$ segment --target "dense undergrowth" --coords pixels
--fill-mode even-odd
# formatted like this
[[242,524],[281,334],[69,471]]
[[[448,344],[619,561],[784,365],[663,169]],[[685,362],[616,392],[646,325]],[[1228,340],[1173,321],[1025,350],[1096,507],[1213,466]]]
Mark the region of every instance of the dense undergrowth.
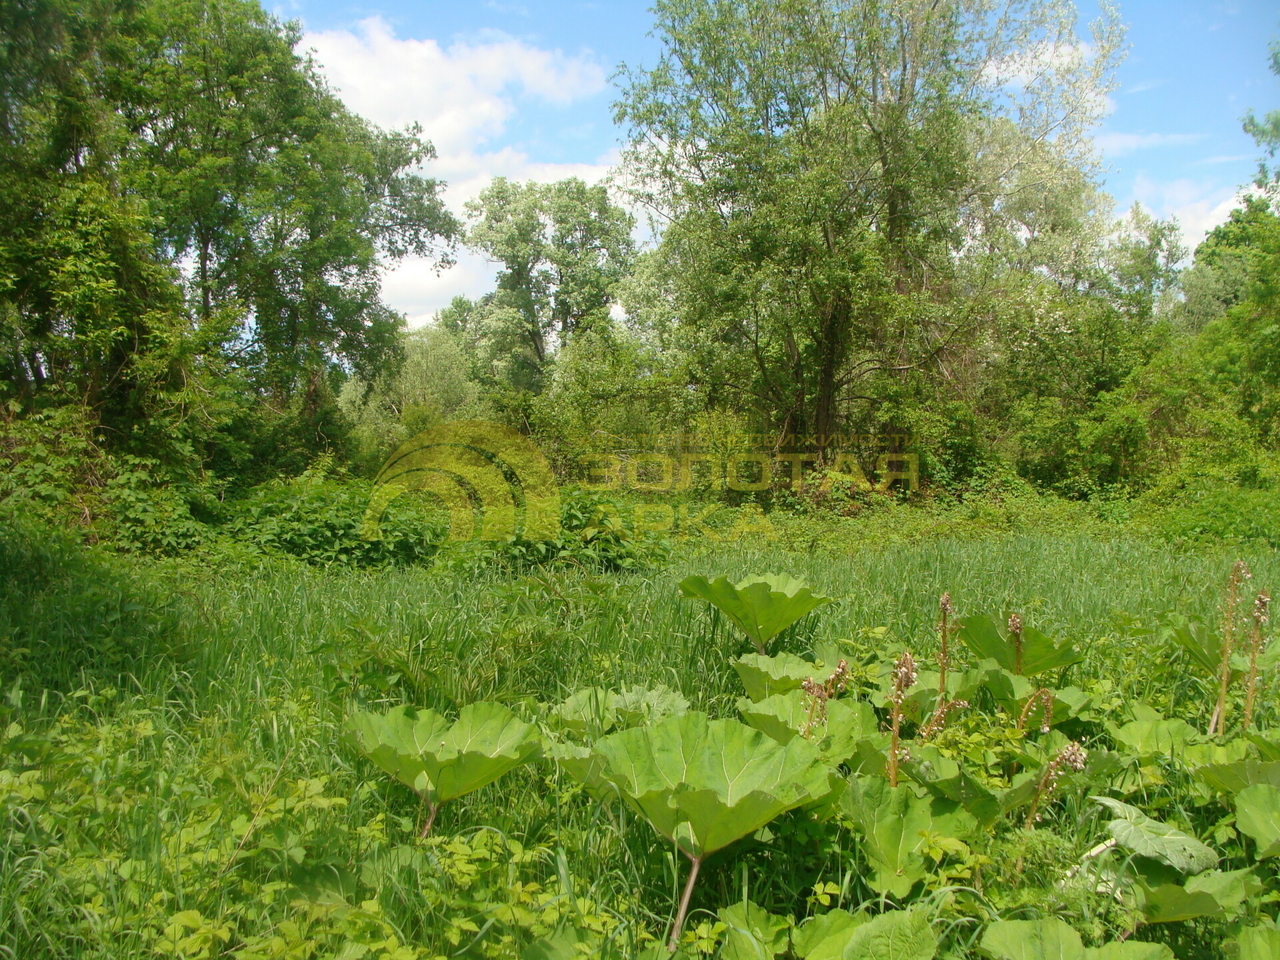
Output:
[[[797,810],[706,859],[693,899],[683,951],[749,957],[741,929],[771,930],[777,952],[806,945],[786,925],[842,909],[862,919],[907,907],[925,916],[943,957],[998,956],[999,921],[1059,917],[1092,945],[1118,940],[1169,944],[1178,958],[1227,957],[1239,930],[1267,923],[1278,888],[1274,862],[1237,819],[1238,799],[1203,776],[1206,765],[1254,757],[1250,775],[1267,780],[1274,747],[1239,737],[1244,681],[1230,687],[1228,737],[1206,737],[1218,685],[1174,636],[1183,616],[1217,628],[1224,580],[1237,553],[1252,567],[1251,589],[1280,582],[1280,559],[1265,546],[1174,548],[1146,538],[1020,531],[811,552],[781,543],[683,544],[667,564],[615,575],[573,563],[516,571],[492,563],[350,569],[263,555],[253,565],[189,558],[143,562],[70,545],[35,529],[6,527],[0,634],[5,638],[0,943],[14,957],[390,957],[634,955],[665,937],[687,870],[683,859],[627,806],[595,797],[561,766],[544,757],[444,806],[430,836],[418,839],[424,810],[412,791],[381,774],[345,741],[348,717],[405,703],[455,716],[464,704],[496,700],[557,738],[553,707],[583,688],[669,690],[668,702],[738,723],[744,686],[730,663],[751,647],[721,616],[680,597],[675,585],[688,574],[785,569],[838,599],[782,633],[776,649],[812,660],[848,659],[852,679],[842,701],[866,704],[889,729],[886,677],[905,648],[922,667],[901,732],[910,752],[942,769],[951,757],[994,795],[1037,778],[1069,740],[1085,746],[1091,766],[1055,785],[1029,827],[1026,799],[978,829],[938,807],[923,774],[897,788],[914,827],[899,844],[901,880],[887,885],[873,808],[853,804],[884,771],[865,759],[842,765],[853,791],[823,817]],[[1071,644],[1084,660],[1036,680],[1073,704],[1047,734],[981,683],[941,737],[918,747],[937,650],[938,596],[948,589],[958,614],[1008,615]],[[1117,815],[1088,798],[1111,796],[1212,848],[1217,864],[1197,881],[1124,848],[1098,854]],[[1190,919],[1162,923],[1138,891],[1158,879],[1186,896],[1216,890]],[[1263,732],[1275,725],[1274,672],[1264,668],[1254,721]],[[953,671],[979,667],[979,657],[953,638]]]

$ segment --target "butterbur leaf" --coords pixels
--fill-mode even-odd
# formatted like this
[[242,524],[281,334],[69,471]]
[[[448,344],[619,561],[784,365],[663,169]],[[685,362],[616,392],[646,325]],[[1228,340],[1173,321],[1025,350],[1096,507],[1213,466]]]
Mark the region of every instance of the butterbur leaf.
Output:
[[788,919],[771,914],[749,900],[719,909],[718,916],[726,925],[724,946],[720,955],[723,960],[770,960],[787,950],[789,939],[788,934],[791,924]]
[[1236,797],[1237,825],[1240,831],[1253,839],[1257,845],[1256,856],[1260,859],[1280,855],[1280,789],[1269,784],[1255,784],[1241,790]]
[[686,713],[690,702],[682,695],[661,684],[651,688],[636,685],[628,688],[614,696],[613,702],[619,725],[625,727],[658,722],[668,717]]
[[599,687],[587,687],[572,694],[548,713],[548,720],[551,725],[577,737],[597,737],[610,731],[617,722],[616,694]]
[[1112,731],[1113,738],[1125,748],[1127,753],[1139,757],[1159,757],[1182,756],[1187,745],[1199,735],[1198,731],[1182,719],[1152,721],[1136,720]]
[[1235,942],[1238,947],[1238,960],[1280,960],[1280,929],[1270,925],[1262,925],[1247,928],[1237,935]]
[[984,933],[980,947],[983,953],[994,960],[1173,960],[1174,955],[1168,946],[1161,944],[1139,943],[1111,943],[1099,948],[1085,948],[1078,933],[1064,921],[1056,918],[1046,918],[1039,920],[1022,920],[998,921],[990,925]]
[[833,602],[833,598],[817,595],[804,582],[785,575],[751,576],[733,585],[723,576],[711,581],[701,576],[689,576],[678,585],[683,596],[711,603],[746,634],[759,651],[763,652],[771,639],[797,621],[822,605]]
[[1197,875],[1186,882],[1185,887],[1188,893],[1204,893],[1210,895],[1228,914],[1235,915],[1245,901],[1261,892],[1262,884],[1251,867],[1239,870],[1229,871],[1210,870]]
[[802,960],[840,960],[853,928],[867,922],[864,916],[855,917],[845,910],[837,908],[805,921],[800,927],[793,929],[791,936],[793,952]]
[[783,744],[802,734],[817,746],[821,757],[830,764],[838,764],[852,757],[857,751],[859,742],[866,739],[886,739],[879,729],[879,722],[871,705],[864,701],[829,700],[819,712],[814,710],[809,697],[798,691],[787,694],[777,694],[755,703],[742,697],[736,706],[748,724]]
[[689,712],[650,726],[622,731],[600,739],[593,749],[605,762],[605,775],[631,807],[645,817],[660,834],[677,843],[688,856],[699,859],[755,831],[785,811],[825,797],[832,789],[827,770],[813,745],[799,737],[784,745],[751,728],[732,720],[709,720],[704,713]]
[[1213,763],[1198,767],[1194,771],[1194,775],[1210,787],[1223,793],[1236,794],[1250,786],[1260,783],[1280,788],[1280,762],[1261,762],[1250,759],[1229,763]]
[[863,835],[863,850],[874,872],[866,881],[874,891],[901,899],[907,896],[916,882],[924,878],[927,873],[923,851],[928,833],[935,829],[930,798],[919,798],[908,786],[890,787],[887,781],[877,776],[852,780],[842,802],[846,811],[859,826]]
[[938,943],[924,911],[914,909],[886,912],[876,917],[867,923],[854,928],[841,956],[847,960],[932,960],[936,954]]
[[1210,893],[1203,891],[1189,891],[1178,884],[1163,884],[1153,889],[1143,890],[1141,900],[1143,912],[1147,923],[1159,923],[1178,922],[1195,918],[1220,915],[1223,911],[1221,905]]
[[1023,625],[1021,636],[1021,654],[1014,638],[1005,625],[997,624],[990,616],[976,615],[961,619],[957,635],[979,658],[991,658],[1002,668],[1018,675],[1029,676],[1077,663],[1083,659],[1067,641],[1058,642],[1029,626]]
[[533,758],[539,752],[540,740],[536,728],[515,716],[511,711],[497,703],[479,702],[463,707],[454,725],[434,711],[398,706],[383,716],[365,711],[351,716],[348,725],[351,743],[380,767],[420,793],[431,805],[438,805],[489,784],[513,768]]
[[346,741],[387,773],[422,795],[427,795],[430,785],[422,758],[424,751],[431,745],[438,744],[449,728],[448,720],[433,710],[418,711],[410,706],[395,707],[385,715],[364,711],[352,715],[347,722]]
[[1108,830],[1121,846],[1137,854],[1155,859],[1185,874],[1195,874],[1212,868],[1219,858],[1214,850],[1188,834],[1148,817],[1137,808],[1110,798],[1096,796],[1091,799],[1112,811],[1118,817],[1108,824]]
[[817,678],[823,670],[814,664],[788,653],[782,653],[771,657],[758,654],[748,654],[735,661],[733,665],[743,683],[749,698],[753,701],[758,702],[773,696],[799,690],[806,679]]
[[1181,649],[1188,655],[1189,662],[1200,672],[1208,676],[1217,676],[1221,665],[1221,641],[1211,628],[1199,621],[1176,616],[1164,630],[1164,635],[1172,644]]

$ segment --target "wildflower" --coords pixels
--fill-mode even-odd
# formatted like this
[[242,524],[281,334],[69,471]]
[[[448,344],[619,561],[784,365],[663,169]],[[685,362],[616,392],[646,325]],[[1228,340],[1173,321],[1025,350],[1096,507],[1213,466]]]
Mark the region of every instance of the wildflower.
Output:
[[912,687],[916,682],[918,675],[917,665],[909,651],[904,651],[895,663],[893,674],[894,692],[899,704],[906,691]]

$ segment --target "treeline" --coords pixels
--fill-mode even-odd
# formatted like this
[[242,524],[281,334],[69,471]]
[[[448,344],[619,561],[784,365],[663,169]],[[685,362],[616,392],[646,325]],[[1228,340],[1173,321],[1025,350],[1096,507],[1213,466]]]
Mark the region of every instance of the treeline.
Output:
[[[612,185],[492,183],[457,220],[442,205],[421,130],[383,131],[346,110],[299,48],[299,27],[277,21],[251,0],[0,0],[0,455],[8,461],[0,498],[87,524],[105,516],[149,532],[142,543],[178,549],[264,482],[305,473],[370,475],[398,442],[443,419],[496,418],[533,435],[567,477],[581,454],[639,434],[912,435],[927,493],[952,496],[1014,474],[1048,493],[1104,503],[1139,496],[1194,497],[1229,487],[1268,491],[1280,480],[1280,182],[1264,162],[1253,195],[1187,259],[1176,226],[1135,209],[1115,221],[1088,133],[1103,107],[1124,30],[1109,13],[1082,45],[1069,2],[956,0],[948,4],[663,0],[654,9],[664,55],[651,69],[623,71],[615,110],[628,147]],[[499,264],[496,289],[475,301],[459,298],[427,327],[410,331],[380,297],[380,271],[408,253],[446,263],[460,242]],[[1245,122],[1269,158],[1280,144],[1280,113]],[[637,245],[635,215],[647,218],[653,242]]]

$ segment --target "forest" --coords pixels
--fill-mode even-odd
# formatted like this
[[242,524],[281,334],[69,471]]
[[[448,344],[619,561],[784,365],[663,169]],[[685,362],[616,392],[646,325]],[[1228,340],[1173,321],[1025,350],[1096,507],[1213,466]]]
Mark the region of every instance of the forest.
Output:
[[[611,96],[622,158],[603,182],[494,179],[462,208],[447,205],[429,128],[383,128],[349,110],[303,42],[303,29],[251,0],[0,0],[0,958],[307,960],[614,957],[832,960],[1280,960],[1280,715],[1270,596],[1280,579],[1280,109],[1245,115],[1259,164],[1237,207],[1192,250],[1177,222],[1113,204],[1094,137],[1126,45],[1121,9],[1082,24],[1072,0],[655,0],[656,63],[619,69]],[[494,287],[411,328],[382,290],[386,272],[409,259],[442,272],[466,252],[495,265]],[[477,476],[494,466],[497,486],[526,484],[501,510]],[[462,495],[421,479],[468,472]],[[471,445],[462,462],[431,460],[445,443]],[[1280,40],[1268,64],[1280,86]]]

